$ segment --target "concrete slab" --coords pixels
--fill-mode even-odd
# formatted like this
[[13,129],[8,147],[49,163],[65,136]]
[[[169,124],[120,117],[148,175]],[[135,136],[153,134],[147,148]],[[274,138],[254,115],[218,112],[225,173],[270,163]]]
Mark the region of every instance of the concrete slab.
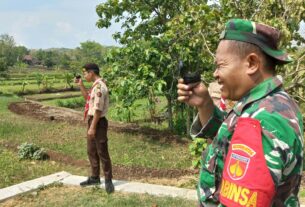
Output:
[[[191,200],[197,200],[197,198],[196,191],[194,190],[179,188],[175,187],[150,184],[135,182],[130,182],[117,180],[113,180],[113,183],[115,187],[115,191],[119,192],[136,193],[145,193],[156,196],[164,196],[179,197]],[[63,184],[70,185],[74,185],[79,186],[79,183],[87,179],[86,178],[86,177],[72,175],[72,176],[67,177],[61,181]],[[104,183],[102,178],[100,187],[104,189]]]
[[[60,182],[64,184],[64,185],[68,185],[79,186],[79,183],[87,179],[86,177],[82,176],[71,175],[71,174],[63,171],[58,173],[36,179],[11,186],[6,188],[0,189],[0,202],[19,194],[24,193],[38,189],[42,185],[46,186],[55,182]],[[192,200],[197,200],[196,190],[187,189],[174,187],[143,183],[135,182],[130,182],[117,180],[113,180],[115,187],[116,192],[139,193],[145,193],[156,196],[163,196],[178,197],[187,199]],[[104,183],[102,178],[101,180],[102,182],[100,186],[102,188],[104,188]],[[301,205],[301,207],[305,207],[305,205]]]
[[20,194],[34,190],[38,188],[43,185],[48,185],[55,182],[59,182],[63,179],[67,177],[71,176],[71,174],[63,171],[63,172],[56,173],[48,176],[46,176],[32,180],[28,181],[15,185],[11,186],[6,188],[0,189],[0,202],[17,195]]
[[116,186],[116,190],[119,191],[133,193],[146,193],[151,195],[160,196],[164,196],[179,197],[192,200],[197,200],[196,191],[194,190],[185,189],[181,188],[166,186],[157,185],[153,184],[149,184],[133,182],[129,182],[131,183],[127,183]]

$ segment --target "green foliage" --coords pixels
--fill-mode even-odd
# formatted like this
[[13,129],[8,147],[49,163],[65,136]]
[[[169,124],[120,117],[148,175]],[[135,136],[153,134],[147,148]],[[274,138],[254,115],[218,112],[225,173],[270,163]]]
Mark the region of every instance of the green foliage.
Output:
[[174,122],[173,124],[175,132],[180,135],[184,135],[185,136],[186,134],[186,130],[187,132],[186,127],[187,129],[186,122],[186,117],[184,111],[179,111],[176,114],[175,118],[174,116]]
[[40,85],[42,84],[44,77],[45,76],[40,73],[35,73],[35,75],[36,83],[40,91]]
[[64,79],[66,86],[65,84],[65,88],[70,87],[68,88],[73,88],[73,84],[72,84],[74,77],[75,76],[71,73],[66,72],[65,74],[64,72]]
[[47,66],[45,67],[49,68],[53,67],[56,63],[56,62],[59,58],[59,54],[54,51],[48,50],[44,50],[40,49],[34,53],[34,55],[42,65]]
[[14,65],[17,61],[17,57],[15,53],[14,54],[15,42],[13,37],[8,35],[9,34],[3,34],[1,35],[0,36],[0,72],[8,70],[9,67]]
[[44,160],[48,158],[48,156],[45,150],[44,149],[39,147],[34,144],[25,142],[19,146],[18,147],[18,153],[19,159],[29,159],[40,160]]
[[26,79],[22,81],[22,86],[21,93],[24,93],[25,89],[25,86],[28,85],[28,81]]
[[50,77],[46,75],[44,75],[42,80],[42,84],[44,89],[47,90],[51,89],[56,81],[55,78],[56,77]]
[[95,63],[101,66],[105,64],[104,60],[107,50],[108,49],[104,47],[98,43],[93,41],[88,41],[80,43],[81,47],[76,50],[78,51],[81,58],[80,60],[83,66],[86,63]]
[[85,101],[83,97],[78,97],[80,98],[76,98],[64,100],[60,100],[60,99],[56,101],[56,105],[61,107],[72,108],[72,109],[75,108],[84,107],[85,105]]
[[192,156],[192,165],[195,169],[196,168],[200,167],[200,161],[203,150],[205,150],[207,146],[207,140],[202,138],[197,138],[193,140],[193,141],[189,146],[189,150]]
[[[226,21],[231,18],[244,18],[262,22],[278,28],[283,31],[282,47],[293,50],[292,41],[298,45],[305,42],[304,38],[300,36],[298,32],[300,23],[304,16],[304,1],[300,0],[281,1],[277,0],[269,1],[235,1],[227,0],[205,1],[194,0],[190,1],[184,0],[179,1],[169,0],[160,1],[156,0],[148,1],[142,0],[136,1],[124,0],[120,1],[109,0],[98,5],[96,11],[100,18],[97,23],[98,28],[108,28],[112,22],[120,22],[124,32],[113,35],[123,46],[114,50],[108,55],[107,62],[111,68],[109,76],[113,86],[124,86],[129,88],[120,88],[116,92],[120,99],[125,99],[128,103],[133,102],[135,97],[149,96],[149,90],[158,88],[161,94],[168,99],[169,127],[173,127],[172,107],[176,105],[176,86],[180,71],[177,70],[178,61],[182,60],[187,64],[190,71],[196,70],[202,73],[205,82],[209,83],[212,79],[214,59],[214,52],[219,41],[219,35],[223,29]],[[300,86],[304,81],[304,74],[299,73],[299,78],[289,80],[291,90],[297,82],[297,96],[301,99]],[[281,74],[289,72],[294,75],[293,68],[301,69],[297,64],[293,66],[286,66],[281,70]],[[301,61],[303,56],[299,55],[297,59]],[[158,86],[152,85],[158,81]]]

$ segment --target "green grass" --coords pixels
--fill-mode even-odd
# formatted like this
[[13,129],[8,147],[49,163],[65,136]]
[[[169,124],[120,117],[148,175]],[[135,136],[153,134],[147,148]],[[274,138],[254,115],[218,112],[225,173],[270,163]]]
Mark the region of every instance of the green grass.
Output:
[[[12,85],[3,85],[5,86],[0,86],[0,92],[4,93],[5,94],[17,94],[22,92],[22,86],[20,85],[16,86]],[[24,93],[29,94],[39,93],[43,87],[41,84],[40,89],[37,84],[29,84],[25,86]],[[58,82],[60,83],[54,83],[51,88],[50,86],[49,89],[65,89],[65,83],[63,82]],[[89,83],[85,83],[86,87],[88,87]]]
[[39,161],[19,160],[17,154],[4,148],[3,146],[0,146],[0,188],[2,188],[39,177],[44,176],[61,171],[67,171],[73,174],[84,174],[86,170],[78,168],[65,165],[51,161]]
[[[87,159],[86,148],[86,126],[77,126],[64,123],[48,122],[40,121],[26,117],[14,114],[7,110],[7,104],[12,101],[20,100],[15,97],[10,97],[10,98],[2,96],[0,99],[0,142],[7,141],[20,144],[24,142],[29,142],[48,149],[54,150],[73,157],[76,159]],[[109,149],[113,163],[128,166],[137,166],[157,168],[189,168],[191,165],[191,157],[188,151],[188,145],[163,143],[141,135],[124,133],[118,133],[113,131],[109,131]]]
[[[67,92],[49,93],[40,94],[28,95],[24,97],[29,99],[38,101],[43,100],[50,100],[55,102],[58,101],[53,99],[64,99],[73,97],[77,97],[81,96],[81,92],[79,91],[67,91]],[[54,100],[51,100],[52,99]]]
[[[42,99],[42,103],[50,106],[54,106],[65,107],[79,110],[83,109],[85,103],[83,100],[81,103],[82,97],[64,98],[66,95],[64,94],[79,95],[81,92],[65,92],[67,93],[47,94],[38,94],[27,96],[25,96],[37,100]],[[144,98],[136,101],[134,106],[137,106],[133,112],[132,118],[132,122],[135,122],[144,127],[148,127],[162,130],[167,129],[167,122],[164,121],[160,124],[150,122],[150,116],[148,108],[148,100]],[[114,121],[118,121],[125,122],[127,121],[121,113],[117,113],[117,109],[115,107],[116,104],[114,100],[110,100],[110,107],[107,116],[109,120]],[[163,114],[166,106],[166,99],[163,97],[157,97],[161,100],[156,106],[156,110],[157,114]],[[51,100],[43,100],[44,99],[50,99],[55,98]],[[82,103],[84,104],[79,104]]]
[[[135,122],[140,121],[144,119],[149,119],[150,117],[149,111],[148,100],[147,98],[143,98],[135,101],[133,105],[134,110],[132,110],[132,115],[131,119]],[[112,120],[117,121],[124,121],[124,119],[121,114],[117,114],[116,111],[115,105],[121,103],[117,103],[113,100],[111,100],[111,107],[109,110],[108,115]],[[165,97],[162,97],[160,96],[158,97],[159,101],[156,105],[156,113],[159,114],[163,114],[165,110],[166,105],[166,101]]]
[[[16,94],[22,92],[22,88],[21,84],[20,86],[8,85],[4,85],[6,86],[0,86],[0,91],[7,94]],[[25,88],[24,92],[27,93],[38,93],[40,90],[37,84],[29,84],[25,86]],[[65,87],[65,83],[63,83],[59,82],[61,83],[56,83],[52,85],[52,88],[57,89],[63,89]],[[42,88],[42,84],[40,87]]]
[[161,207],[185,207],[196,206],[197,202],[179,198],[165,197],[159,197],[151,196],[147,194],[138,194],[122,193],[116,192],[112,194],[107,195],[105,191],[99,188],[79,188],[73,187],[55,186],[53,187],[48,187],[45,189],[39,191],[35,194],[31,193],[11,199],[3,203],[4,205],[11,206],[27,206],[38,207],[42,206],[47,207],[51,207],[55,206],[59,207],[82,206],[91,207],[95,206],[106,207],[152,207],[156,206]]

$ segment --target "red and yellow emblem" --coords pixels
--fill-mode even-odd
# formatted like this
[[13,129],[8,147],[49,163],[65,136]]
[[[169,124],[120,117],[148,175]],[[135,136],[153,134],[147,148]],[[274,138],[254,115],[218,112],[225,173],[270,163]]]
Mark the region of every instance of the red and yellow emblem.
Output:
[[230,160],[227,168],[228,174],[232,180],[239,180],[243,178],[246,173],[250,162],[250,158],[234,153],[232,153],[230,157]]

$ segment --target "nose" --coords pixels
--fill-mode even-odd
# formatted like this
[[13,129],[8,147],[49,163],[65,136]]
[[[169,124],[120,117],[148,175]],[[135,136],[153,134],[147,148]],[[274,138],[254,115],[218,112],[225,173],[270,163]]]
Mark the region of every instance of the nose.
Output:
[[213,73],[213,76],[216,80],[218,76],[218,70],[217,67]]

